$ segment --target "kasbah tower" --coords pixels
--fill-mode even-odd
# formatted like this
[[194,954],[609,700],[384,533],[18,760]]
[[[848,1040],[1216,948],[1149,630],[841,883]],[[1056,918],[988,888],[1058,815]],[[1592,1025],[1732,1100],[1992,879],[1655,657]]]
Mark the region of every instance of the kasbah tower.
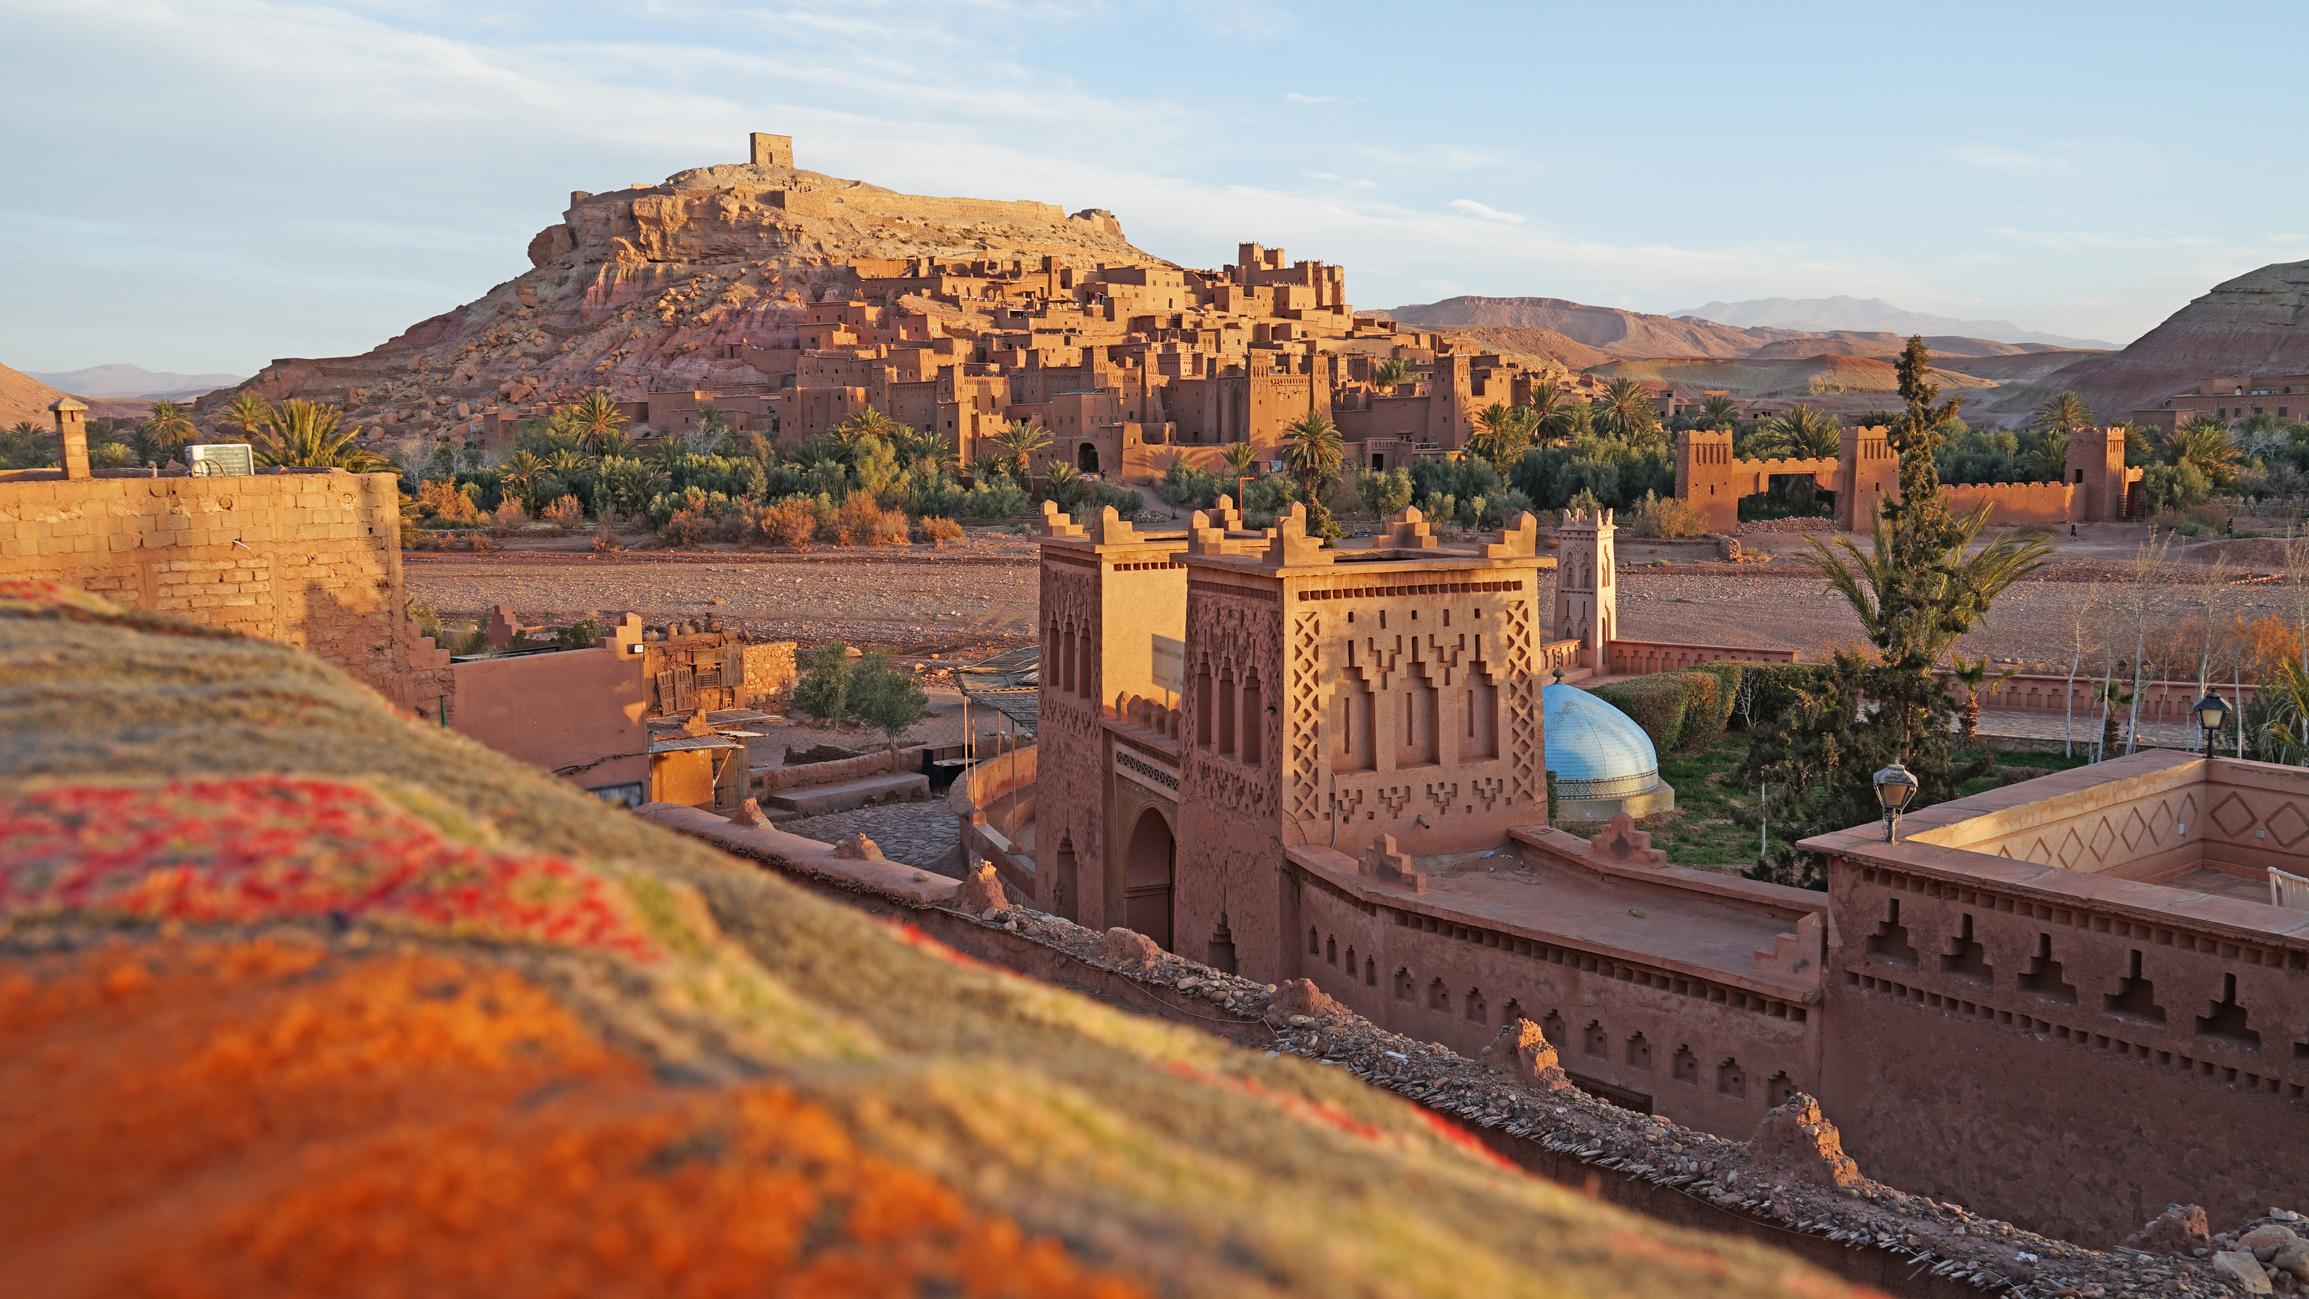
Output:
[[1404,512],[1364,549],[1328,549],[1305,533],[1302,506],[1268,532],[1247,531],[1227,502],[1195,515],[1187,533],[1141,535],[1111,510],[1084,528],[1053,514],[1043,540],[1040,585],[1044,673],[1036,831],[1054,871],[1043,904],[1090,927],[1126,926],[1214,967],[1270,982],[1289,977],[1284,958],[1299,931],[1300,895],[1333,870],[1420,888],[1411,859],[1482,853],[1507,844],[1509,828],[1546,821],[1534,519],[1527,515],[1468,549],[1443,551],[1416,510]]

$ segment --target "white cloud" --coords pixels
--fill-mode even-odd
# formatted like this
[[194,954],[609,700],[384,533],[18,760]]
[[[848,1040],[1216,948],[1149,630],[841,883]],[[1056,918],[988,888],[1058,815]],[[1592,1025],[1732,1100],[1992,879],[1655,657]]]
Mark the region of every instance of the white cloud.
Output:
[[1301,171],[1303,176],[1313,179],[1329,181],[1337,181],[1342,178],[1335,173],[1312,171]]
[[1447,203],[1447,207],[1485,220],[1516,224],[1522,224],[1527,220],[1524,216],[1499,210],[1471,199],[1458,199]]
[[1338,102],[1339,97],[1326,95],[1321,96],[1304,94],[1296,92],[1289,92],[1284,96],[1287,101],[1306,104],[1326,104]]

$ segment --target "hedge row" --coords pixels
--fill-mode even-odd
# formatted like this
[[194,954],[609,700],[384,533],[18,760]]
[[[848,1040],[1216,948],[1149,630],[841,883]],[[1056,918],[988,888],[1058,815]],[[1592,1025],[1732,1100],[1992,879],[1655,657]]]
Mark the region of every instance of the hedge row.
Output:
[[1592,693],[1633,719],[1660,751],[1705,750],[1718,744],[1739,713],[1742,689],[1753,691],[1748,710],[1759,721],[1778,716],[1796,706],[1800,693],[1819,665],[1714,663],[1597,686]]

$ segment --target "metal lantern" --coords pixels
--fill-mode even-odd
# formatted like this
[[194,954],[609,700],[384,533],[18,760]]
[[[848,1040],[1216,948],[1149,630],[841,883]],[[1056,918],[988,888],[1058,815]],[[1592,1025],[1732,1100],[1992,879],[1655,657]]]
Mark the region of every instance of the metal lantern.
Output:
[[1898,759],[1873,775],[1873,782],[1876,794],[1884,811],[1886,831],[1886,842],[1894,842],[1897,822],[1901,814],[1912,800],[1919,787],[1917,779]]
[[2215,693],[2208,691],[2207,695],[2195,704],[2193,710],[2205,735],[2205,745],[2204,756],[2208,759],[2212,758],[2214,740],[2231,710],[2230,706]]

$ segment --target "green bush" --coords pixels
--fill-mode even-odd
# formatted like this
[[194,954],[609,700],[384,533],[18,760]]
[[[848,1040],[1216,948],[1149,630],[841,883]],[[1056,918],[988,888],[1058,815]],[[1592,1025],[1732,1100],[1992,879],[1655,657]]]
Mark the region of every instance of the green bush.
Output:
[[1735,697],[1733,713],[1741,718],[1743,727],[1751,716],[1759,724],[1787,714],[1798,706],[1800,693],[1807,689],[1823,665],[1781,663],[1745,664],[1741,685],[1746,697]]
[[1729,729],[1739,703],[1739,695],[1746,681],[1748,664],[1719,662],[1702,665],[1693,670],[1705,672],[1715,677],[1717,681],[1718,717],[1718,732]]
[[1724,732],[1724,720],[1720,699],[1720,679],[1715,675],[1701,670],[1684,670],[1667,674],[1683,691],[1685,703],[1682,722],[1673,747],[1679,750],[1705,751],[1720,742]]
[[1599,686],[1590,693],[1624,713],[1645,732],[1658,752],[1665,753],[1674,749],[1682,733],[1689,697],[1683,684],[1672,678],[1677,674],[1655,674]]

